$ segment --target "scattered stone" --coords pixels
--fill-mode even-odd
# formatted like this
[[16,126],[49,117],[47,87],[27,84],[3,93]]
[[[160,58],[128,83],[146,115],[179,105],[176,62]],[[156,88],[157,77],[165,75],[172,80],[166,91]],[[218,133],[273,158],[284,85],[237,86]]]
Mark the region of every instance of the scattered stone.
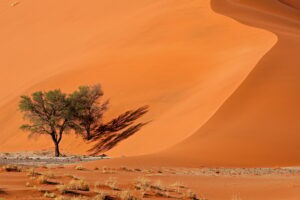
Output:
[[60,165],[78,163],[97,160],[106,159],[109,157],[96,156],[76,155],[65,155],[61,157],[54,157],[52,152],[50,151],[42,151],[40,152],[22,152],[10,153],[4,152],[6,153],[0,153],[0,165],[36,165],[40,166],[51,165]]

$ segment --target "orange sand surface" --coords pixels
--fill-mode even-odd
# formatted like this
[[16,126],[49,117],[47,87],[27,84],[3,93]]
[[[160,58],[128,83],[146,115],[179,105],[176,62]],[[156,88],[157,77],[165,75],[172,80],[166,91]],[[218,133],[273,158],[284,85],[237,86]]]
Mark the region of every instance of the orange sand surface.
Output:
[[[299,100],[300,100],[299,90],[300,60],[297,52],[300,50],[300,11],[276,1],[256,1],[244,0],[242,1],[230,1],[226,3],[222,1],[213,1],[212,7],[217,11],[237,19],[242,23],[253,25],[269,29],[278,36],[278,41],[274,47],[262,58],[249,75],[232,95],[231,95],[211,119],[194,134],[189,138],[180,144],[165,152],[164,156],[170,155],[175,159],[184,161],[191,164],[198,165],[202,163],[206,165],[239,166],[271,166],[300,165],[299,136],[300,125],[298,121],[298,116],[300,112]],[[296,6],[293,1],[284,1],[290,4]],[[197,157],[193,156],[197,151]]]
[[[135,189],[136,182],[140,179],[146,179],[151,181],[162,189],[167,187],[174,188],[173,184],[177,183],[184,187],[179,190],[180,195],[184,195],[186,190],[191,190],[199,197],[210,200],[234,200],[238,199],[247,200],[295,200],[299,198],[300,192],[300,181],[299,174],[293,175],[280,175],[276,174],[268,175],[223,175],[216,174],[212,175],[202,174],[197,174],[197,170],[193,169],[165,168],[106,168],[102,168],[102,165],[98,165],[99,169],[89,168],[84,168],[81,170],[76,170],[72,167],[56,168],[58,167],[37,168],[33,172],[41,174],[35,176],[31,175],[25,170],[21,172],[0,172],[0,197],[7,200],[14,199],[50,199],[45,197],[43,193],[53,193],[57,196],[63,196],[67,197],[76,196],[91,197],[96,195],[100,191],[112,194],[117,194],[123,191],[129,191],[137,197],[141,196],[141,192]],[[73,191],[77,193],[62,194],[56,189],[57,185],[68,184],[72,178],[83,180],[90,185],[90,191]],[[114,178],[116,184],[115,185],[119,190],[113,190],[106,186],[106,181]],[[155,199],[159,200],[168,199],[175,199],[173,198],[165,198],[154,193],[153,196],[144,199]],[[43,184],[39,183],[39,176],[47,177],[48,183]],[[100,188],[94,187],[95,183],[105,186]],[[175,195],[175,193],[169,192],[168,195]],[[186,200],[189,198],[182,198]]]
[[[300,153],[297,148],[300,128],[297,118],[300,114],[299,75],[300,60],[298,54],[300,48],[299,31],[299,3],[294,0],[264,0],[260,1],[244,0],[198,0],[180,1],[166,0],[162,1],[150,0],[106,1],[102,0],[78,1],[45,0],[41,1],[25,0],[17,2],[6,0],[0,2],[0,65],[1,83],[0,94],[0,122],[1,126],[0,151],[38,150],[52,148],[51,142],[46,138],[27,138],[27,134],[19,130],[22,119],[17,110],[18,97],[22,94],[27,94],[38,89],[44,90],[58,88],[68,91],[74,90],[78,85],[101,83],[107,98],[111,99],[112,106],[107,118],[132,108],[147,104],[151,106],[151,111],[143,120],[153,120],[143,130],[108,153],[114,156],[125,155],[139,155],[160,152],[149,156],[126,159],[124,162],[142,162],[169,165],[192,166],[210,165],[229,166],[259,166],[300,165]],[[72,136],[63,138],[63,152],[84,153],[88,146]]]

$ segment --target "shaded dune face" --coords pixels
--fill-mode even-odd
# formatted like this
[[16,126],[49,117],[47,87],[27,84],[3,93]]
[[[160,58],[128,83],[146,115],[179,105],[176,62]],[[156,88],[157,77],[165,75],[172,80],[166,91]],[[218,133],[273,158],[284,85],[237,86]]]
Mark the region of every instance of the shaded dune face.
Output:
[[[226,101],[209,121],[192,136],[180,144],[161,155],[172,158],[170,162],[175,163],[175,159],[180,159],[193,166],[201,165],[230,166],[287,166],[300,164],[300,154],[299,150],[300,128],[299,120],[300,110],[300,96],[299,92],[300,88],[300,61],[298,53],[300,49],[300,11],[295,9],[299,5],[298,1],[252,1],[248,0],[232,1],[220,1],[214,0],[211,5],[216,12],[232,17],[245,24],[262,28],[272,31],[278,36],[278,42],[259,62],[240,86]],[[196,151],[199,156],[192,156]]]
[[281,0],[279,1],[288,5],[297,9],[300,9],[300,2],[297,0]]
[[[110,98],[112,106],[108,114],[107,119],[126,110],[147,104],[151,106],[151,111],[144,120],[153,120],[142,131],[120,145],[110,153],[114,155],[136,155],[156,152],[169,147],[185,139],[201,127],[236,89],[266,52],[278,41],[275,35],[267,31],[249,27],[212,11],[209,0],[198,1],[160,1],[152,0],[106,1],[92,0],[87,3],[77,0],[71,2],[47,0],[40,2],[28,0],[14,6],[4,1],[0,3],[0,25],[4,31],[0,32],[1,45],[0,50],[1,82],[1,93],[0,97],[1,151],[37,150],[52,147],[51,141],[44,137],[27,139],[27,134],[17,130],[23,120],[17,111],[18,95],[28,94],[33,91],[60,88],[66,91],[74,90],[78,85],[101,83],[106,94],[105,98]],[[62,149],[66,152],[84,153],[88,147],[77,138],[68,136],[63,139]]]

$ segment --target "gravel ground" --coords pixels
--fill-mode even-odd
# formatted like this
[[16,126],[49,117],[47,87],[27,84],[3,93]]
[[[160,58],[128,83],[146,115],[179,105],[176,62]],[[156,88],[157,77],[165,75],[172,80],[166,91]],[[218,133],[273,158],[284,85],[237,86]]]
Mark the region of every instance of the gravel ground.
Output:
[[24,152],[4,153],[0,153],[0,165],[53,165],[60,165],[77,163],[91,161],[104,159],[108,159],[109,158],[104,155],[98,156],[94,156],[72,155],[64,155],[60,157],[54,157],[52,152],[46,151],[43,151],[39,152]]
[[[64,165],[92,161],[106,159],[110,159],[106,155],[96,156],[72,155],[64,155],[60,157],[53,157],[53,151],[40,151],[38,152],[24,152],[4,153],[0,153],[0,165],[28,165],[33,166],[56,165]],[[163,167],[159,169],[157,174],[160,175],[159,171],[161,171],[165,174],[177,174],[197,176],[250,176],[257,176],[280,175],[300,175],[300,167],[289,167],[267,168],[208,168],[204,167],[198,168],[165,168]],[[157,171],[156,169],[152,172]]]
[[186,175],[197,176],[232,176],[230,177],[239,176],[265,176],[278,175],[287,176],[300,175],[300,167],[288,167],[266,168],[211,168],[203,167],[201,168],[163,168],[161,171],[168,174]]

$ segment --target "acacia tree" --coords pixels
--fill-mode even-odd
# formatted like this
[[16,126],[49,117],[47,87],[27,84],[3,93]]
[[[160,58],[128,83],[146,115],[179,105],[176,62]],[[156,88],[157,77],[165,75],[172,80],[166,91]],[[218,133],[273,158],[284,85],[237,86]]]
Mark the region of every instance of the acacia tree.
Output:
[[21,96],[21,100],[19,106],[20,111],[24,113],[24,118],[28,120],[31,123],[22,125],[21,129],[28,131],[32,134],[45,134],[50,135],[54,144],[55,148],[55,157],[61,156],[60,155],[59,145],[62,139],[64,133],[65,133],[71,129],[73,122],[72,120],[73,118],[72,110],[70,108],[70,101],[67,97],[67,95],[63,93],[59,90],[51,90],[53,91],[43,92],[39,91],[32,94],[31,97],[27,96]]
[[92,86],[81,86],[75,91],[70,95],[72,109],[75,110],[74,130],[83,137],[84,140],[91,140],[96,132],[102,120],[103,115],[106,110],[107,112],[109,102],[107,101],[101,103],[100,99],[103,95],[103,93],[100,85],[96,85]]
[[74,122],[74,128],[76,132],[82,136],[85,140],[89,141],[94,142],[94,146],[88,151],[93,155],[95,155],[109,150],[115,146],[120,142],[125,139],[126,139],[141,129],[141,128],[148,123],[138,123],[134,125],[134,122],[148,112],[148,106],[144,106],[139,108],[135,110],[131,110],[124,113],[114,119],[110,121],[105,123],[103,120],[103,115],[108,109],[109,102],[107,101],[101,102],[101,98],[103,95],[100,85],[96,85],[92,86],[82,86],[76,91],[71,94],[70,97],[72,104],[73,109],[76,110],[76,114]]
[[54,90],[46,92],[36,92],[29,96],[22,96],[19,106],[20,111],[24,113],[24,118],[28,120],[31,123],[22,125],[21,129],[28,131],[32,134],[45,134],[50,135],[55,146],[55,156],[60,156],[59,145],[62,139],[63,135],[71,130],[80,135],[81,135],[84,140],[94,143],[93,147],[88,151],[93,155],[99,154],[109,150],[141,129],[141,128],[148,123],[141,123],[134,124],[134,122],[148,112],[148,106],[144,106],[134,110],[127,111],[116,118],[105,123],[103,120],[103,114],[107,111],[109,102],[108,101],[100,102],[103,93],[99,84],[94,86],[82,86],[72,93],[68,95],[58,90]]

